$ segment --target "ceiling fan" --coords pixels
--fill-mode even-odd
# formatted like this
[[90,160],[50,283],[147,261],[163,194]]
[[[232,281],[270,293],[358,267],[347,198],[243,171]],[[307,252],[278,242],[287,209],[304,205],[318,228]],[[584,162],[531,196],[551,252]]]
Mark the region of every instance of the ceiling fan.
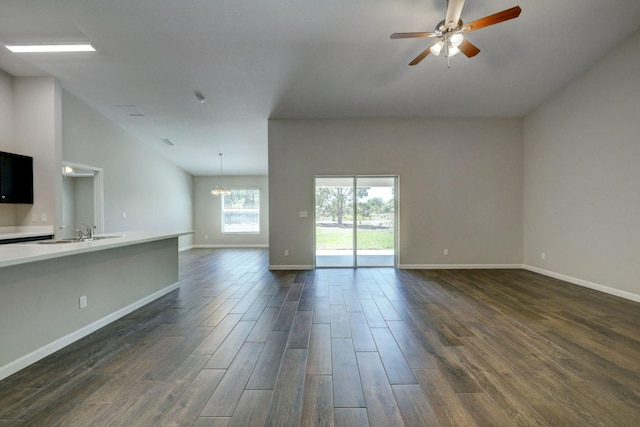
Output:
[[478,54],[481,50],[463,37],[463,34],[515,18],[519,16],[522,9],[518,6],[496,13],[466,24],[460,19],[465,0],[448,0],[448,3],[445,20],[441,21],[435,28],[434,32],[421,32],[395,33],[390,36],[391,39],[416,38],[438,38],[437,42],[426,49],[408,64],[411,66],[416,65],[431,53],[437,56],[442,52],[447,59],[461,52],[465,55],[470,58]]

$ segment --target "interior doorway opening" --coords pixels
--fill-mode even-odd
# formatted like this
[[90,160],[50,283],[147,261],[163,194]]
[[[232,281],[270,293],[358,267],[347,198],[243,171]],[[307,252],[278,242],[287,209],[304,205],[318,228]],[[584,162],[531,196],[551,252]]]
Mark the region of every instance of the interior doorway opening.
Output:
[[317,176],[315,180],[315,267],[397,267],[397,176]]

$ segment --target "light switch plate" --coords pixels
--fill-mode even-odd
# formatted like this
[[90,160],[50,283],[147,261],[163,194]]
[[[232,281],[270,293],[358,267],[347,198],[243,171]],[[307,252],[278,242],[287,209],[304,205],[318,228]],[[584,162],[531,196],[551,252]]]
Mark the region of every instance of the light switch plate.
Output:
[[300,211],[299,213],[299,217],[304,218],[308,217],[308,211]]

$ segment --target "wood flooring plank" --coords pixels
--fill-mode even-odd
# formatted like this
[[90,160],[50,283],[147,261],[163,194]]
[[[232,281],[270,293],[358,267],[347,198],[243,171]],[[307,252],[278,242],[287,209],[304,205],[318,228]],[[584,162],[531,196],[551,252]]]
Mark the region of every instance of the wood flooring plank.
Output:
[[230,417],[200,417],[193,423],[192,427],[228,427],[230,421]]
[[443,375],[456,393],[478,393],[482,391],[480,387],[474,380],[470,372],[453,351],[449,351],[449,348],[438,344],[438,340],[432,337],[430,333],[422,333],[431,344],[429,351],[432,358],[438,369]]
[[391,387],[385,374],[385,369],[377,352],[358,352],[356,354],[360,376],[366,404],[369,425],[373,427],[378,426],[404,426],[405,424],[401,415]]
[[368,299],[366,300],[361,300],[360,303],[370,328],[383,328],[388,327],[383,317],[373,299]]
[[332,305],[344,305],[344,299],[342,291],[342,286],[331,285],[328,287],[329,291],[329,304]]
[[411,369],[407,363],[402,352],[398,346],[389,329],[385,328],[372,328],[371,331],[375,341],[380,357],[385,369],[390,384],[418,384]]
[[349,325],[355,351],[377,351],[377,348],[370,330],[367,323],[366,318],[362,312],[349,312],[348,317]]
[[250,307],[245,311],[243,316],[241,320],[246,321],[257,321],[262,314],[270,299],[270,296],[266,295],[259,295],[252,303]]
[[425,370],[415,370],[414,373],[427,399],[435,413],[442,426],[476,426],[478,425],[462,404],[457,395],[453,390],[443,375],[436,369],[429,369]]
[[316,296],[315,300],[313,320],[313,323],[325,323],[330,324],[330,308],[329,301],[328,297]]
[[209,316],[200,323],[199,326],[207,326],[216,327],[219,323],[223,321],[240,300],[241,299],[227,299]]
[[307,374],[328,375],[332,375],[332,355],[330,329],[330,325],[320,323],[318,324],[312,324],[307,365]]
[[199,416],[212,417],[231,417],[233,414],[245,388],[246,384],[262,350],[263,344],[261,343],[248,342],[243,345],[230,367],[226,370],[225,374],[202,410]]
[[109,410],[110,404],[65,404],[55,406],[48,410],[44,410],[26,420],[13,423],[4,421],[0,419],[0,426],[62,426],[66,427],[91,425],[89,423],[97,421],[97,418],[105,414]]
[[358,296],[355,290],[343,290],[343,295],[345,308],[348,313],[355,312],[362,312],[362,307],[359,300]]
[[351,339],[332,339],[331,347],[332,353],[332,366],[334,401],[335,408],[344,407],[350,407],[354,408],[361,407],[365,407],[365,403],[364,396],[354,349]]
[[409,329],[403,321],[388,321],[387,323],[392,334],[401,350],[411,369],[429,369],[437,367],[428,353],[421,344],[420,340]]
[[386,297],[382,297],[378,296],[373,298],[374,301],[384,320],[388,321],[392,321],[403,320],[396,311],[393,306]]
[[257,321],[248,337],[247,336],[247,341],[260,342],[265,342],[269,335],[272,330],[279,313],[279,309],[274,307],[266,307]]
[[334,417],[335,427],[368,427],[369,425],[366,408],[334,408]]
[[245,390],[242,395],[235,411],[228,424],[229,427],[240,427],[263,426],[266,420],[273,394],[273,390]]
[[103,421],[105,425],[113,425],[118,426],[122,425],[142,427],[157,424],[163,412],[163,406],[167,404],[167,398],[171,393],[173,385],[162,382],[138,382],[122,396],[113,402]]
[[302,409],[300,426],[305,427],[330,427],[334,425],[333,410],[333,388],[331,375],[307,375],[305,380]]
[[285,287],[279,287],[273,295],[268,304],[267,307],[270,307],[281,308],[283,304],[286,299],[288,292],[289,289]]
[[171,350],[162,357],[155,366],[148,370],[142,377],[143,380],[153,380],[160,381],[165,380],[170,376],[188,359],[191,354],[204,340],[211,332],[213,328],[205,327],[198,327],[193,329],[192,333],[184,338]]
[[309,349],[310,336],[313,312],[311,311],[296,311],[290,334],[288,339],[287,348]]
[[422,426],[439,427],[440,423],[419,385],[393,385],[392,388],[397,404],[406,426]]
[[274,391],[270,409],[265,422],[265,427],[272,426],[295,426],[300,424],[303,397],[305,374],[308,350],[304,349],[286,349],[282,363],[282,370]]
[[485,393],[459,393],[458,397],[469,413],[473,414],[474,420],[479,426],[502,426],[506,427],[515,425],[512,421],[507,418],[504,414]]
[[226,338],[229,333],[234,329],[236,325],[242,318],[242,314],[228,314],[217,326],[201,343],[194,351],[195,354],[207,354],[212,355],[219,347]]
[[349,322],[347,314],[344,305],[330,305],[331,338],[351,338],[351,332],[349,326]]
[[264,348],[259,358],[246,386],[247,389],[264,389],[273,390],[276,384],[289,333],[286,331],[272,331],[264,344]]
[[226,370],[216,369],[203,369],[200,372],[183,394],[178,398],[172,407],[161,420],[160,426],[191,426],[197,418],[221,380]]
[[249,310],[260,295],[259,291],[257,292],[249,292],[241,298],[237,304],[231,309],[229,313],[236,314],[245,314]]
[[289,331],[290,329],[297,309],[298,301],[285,301],[275,322],[272,330]]
[[298,311],[313,311],[314,307],[315,299],[315,289],[308,288],[304,288],[302,292],[298,306]]
[[227,369],[234,359],[239,350],[245,342],[245,341],[255,324],[253,321],[244,321],[240,320],[211,357],[205,367],[207,369]]
[[303,288],[303,283],[292,283],[289,288],[289,290],[287,294],[286,301],[299,301],[301,297],[301,295]]

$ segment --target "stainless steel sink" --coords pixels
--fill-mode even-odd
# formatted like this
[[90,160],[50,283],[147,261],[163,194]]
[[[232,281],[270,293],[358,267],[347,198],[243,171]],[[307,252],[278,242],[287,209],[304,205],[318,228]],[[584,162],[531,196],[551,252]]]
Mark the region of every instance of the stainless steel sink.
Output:
[[44,240],[36,242],[39,244],[61,244],[74,243],[81,242],[81,240],[77,239],[57,239],[53,240]]
[[67,238],[58,239],[50,240],[44,240],[36,242],[39,244],[66,244],[71,243],[86,242],[95,241],[114,238],[123,237],[118,235],[112,235],[110,236],[95,236],[91,239],[87,239]]

